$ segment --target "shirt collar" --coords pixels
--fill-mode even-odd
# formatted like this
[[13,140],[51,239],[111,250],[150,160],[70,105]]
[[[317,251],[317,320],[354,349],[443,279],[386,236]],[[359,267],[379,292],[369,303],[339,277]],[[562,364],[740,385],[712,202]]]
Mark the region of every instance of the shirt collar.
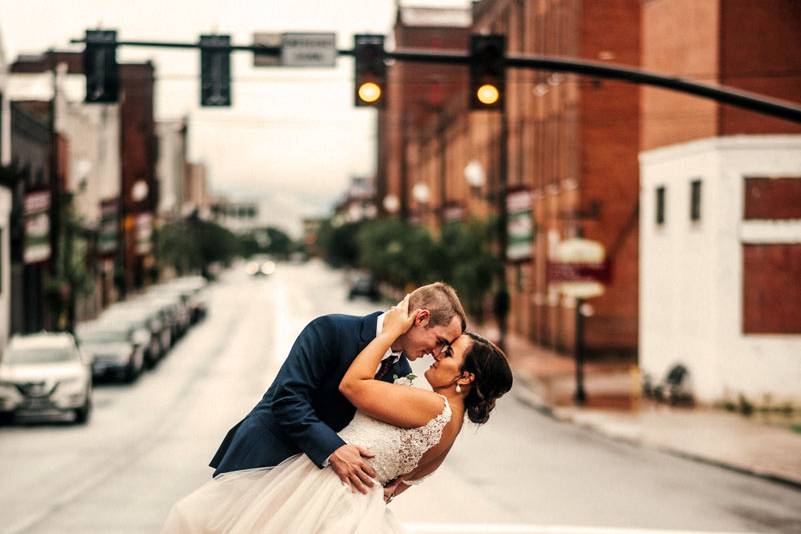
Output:
[[[393,364],[398,362],[402,354],[402,351],[393,351],[390,346],[385,353],[382,360],[389,358],[393,358]],[[376,337],[381,333],[383,329],[383,325],[386,314],[385,312],[378,316],[377,320],[376,331]]]

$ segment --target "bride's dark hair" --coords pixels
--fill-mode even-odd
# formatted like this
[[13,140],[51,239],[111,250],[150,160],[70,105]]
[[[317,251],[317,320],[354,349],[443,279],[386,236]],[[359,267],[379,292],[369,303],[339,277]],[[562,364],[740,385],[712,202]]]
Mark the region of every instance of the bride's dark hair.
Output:
[[503,351],[493,343],[485,338],[473,332],[465,332],[472,340],[472,345],[466,354],[461,370],[465,372],[472,373],[475,377],[465,398],[464,402],[468,417],[473,423],[482,424],[488,421],[490,412],[494,409],[496,399],[501,397],[511,389],[513,380],[507,358]]

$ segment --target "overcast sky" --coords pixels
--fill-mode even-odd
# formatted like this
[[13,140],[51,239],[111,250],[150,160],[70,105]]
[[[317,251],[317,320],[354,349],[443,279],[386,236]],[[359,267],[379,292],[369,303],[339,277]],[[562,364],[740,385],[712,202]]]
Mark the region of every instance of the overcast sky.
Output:
[[[375,112],[369,109],[355,109],[352,105],[352,60],[340,58],[336,69],[252,68],[252,54],[243,52],[233,54],[233,107],[219,110],[198,109],[199,52],[125,47],[118,52],[119,61],[153,60],[157,70],[156,117],[162,120],[189,114],[191,118],[190,158],[203,161],[209,166],[212,190],[240,198],[259,199],[264,220],[281,223],[296,233],[300,216],[325,214],[352,175],[370,175],[374,170]],[[389,33],[395,14],[395,0],[136,0],[0,0],[0,31],[8,62],[21,53],[37,53],[49,48],[82,50],[82,46],[69,46],[69,39],[83,36],[85,29],[99,26],[117,30],[119,39],[196,42],[199,33],[229,33],[236,44],[251,44],[253,32],[335,31],[340,47],[351,47],[353,32]],[[468,0],[413,0],[404,5],[465,6]]]

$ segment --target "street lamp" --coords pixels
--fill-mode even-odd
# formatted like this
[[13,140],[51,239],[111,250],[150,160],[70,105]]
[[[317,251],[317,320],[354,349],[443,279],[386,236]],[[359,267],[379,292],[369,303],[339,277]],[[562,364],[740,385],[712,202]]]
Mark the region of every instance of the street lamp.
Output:
[[486,175],[482,164],[476,160],[472,160],[464,167],[464,176],[468,184],[475,189],[479,189],[483,187],[486,181]]
[[430,197],[430,190],[427,184],[423,183],[417,183],[413,188],[412,192],[414,200],[421,204],[428,204]]
[[397,196],[393,194],[388,194],[390,195],[385,196],[382,203],[384,208],[388,213],[395,214],[399,210],[400,206],[400,202]]

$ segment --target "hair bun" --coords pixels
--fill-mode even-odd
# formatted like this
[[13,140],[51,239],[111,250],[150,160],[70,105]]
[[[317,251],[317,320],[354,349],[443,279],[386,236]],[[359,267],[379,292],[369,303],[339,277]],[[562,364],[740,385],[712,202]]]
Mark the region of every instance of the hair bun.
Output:
[[495,404],[495,399],[490,400],[484,400],[474,405],[467,409],[467,414],[470,421],[477,424],[483,424],[488,421],[490,413],[494,408]]

